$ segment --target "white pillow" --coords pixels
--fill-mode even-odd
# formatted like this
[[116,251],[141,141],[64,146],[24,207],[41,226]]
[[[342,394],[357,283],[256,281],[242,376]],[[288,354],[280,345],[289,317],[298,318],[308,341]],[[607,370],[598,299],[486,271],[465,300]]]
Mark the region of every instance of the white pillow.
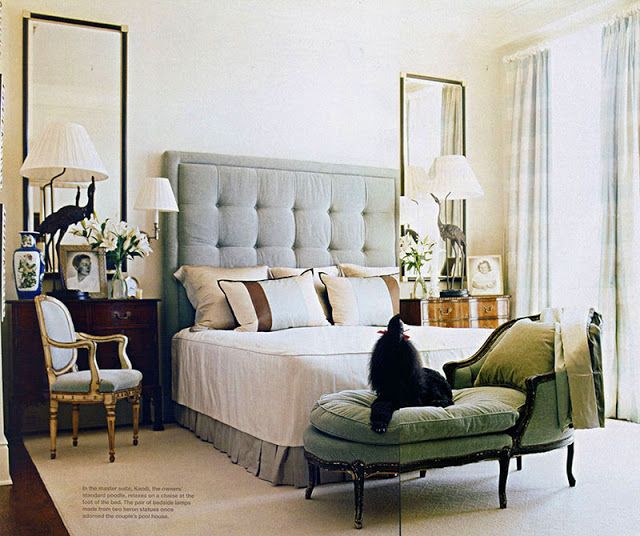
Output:
[[329,324],[323,312],[314,287],[312,270],[310,269],[297,276],[288,277],[258,281],[238,281],[220,280],[218,284],[226,296],[238,324],[236,331],[273,331],[296,327],[325,326]]
[[[325,273],[332,276],[340,276],[340,271],[337,265],[320,267],[313,268],[314,284],[316,292],[326,318],[330,321],[331,319],[331,310],[325,285],[322,282],[319,277],[320,273]],[[275,279],[292,276],[301,275],[308,268],[274,267],[269,268],[271,278]]]
[[399,284],[396,277],[388,275],[373,277],[358,278],[354,277],[334,277],[324,274],[320,274],[320,278],[327,288],[328,295],[332,310],[333,322],[337,325],[363,325],[386,326],[390,318],[399,312]]
[[182,283],[189,299],[196,311],[195,320],[195,327],[214,329],[234,329],[236,323],[225,296],[218,286],[218,279],[251,280],[260,280],[268,277],[268,266],[261,266],[234,268],[226,268],[209,266],[183,265],[173,274],[176,279]]
[[399,268],[394,266],[384,267],[371,267],[347,263],[339,263],[339,267],[342,275],[346,277],[365,277],[389,275],[399,275]]

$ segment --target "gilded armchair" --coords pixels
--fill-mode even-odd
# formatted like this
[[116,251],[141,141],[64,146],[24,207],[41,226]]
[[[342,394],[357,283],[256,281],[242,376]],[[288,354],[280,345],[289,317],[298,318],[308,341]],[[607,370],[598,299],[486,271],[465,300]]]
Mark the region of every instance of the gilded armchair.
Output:
[[[139,415],[142,374],[133,368],[126,352],[127,337],[120,334],[97,336],[75,331],[71,316],[65,305],[53,297],[42,295],[35,298],[35,302],[44,352],[45,364],[49,385],[50,402],[49,417],[51,448],[50,446],[51,459],[55,459],[58,418],[58,406],[60,402],[72,404],[72,440],[74,448],[78,443],[79,405],[103,403],[106,411],[110,462],[115,462],[115,410],[117,401],[126,398],[131,402],[133,413],[133,446],[138,444]],[[117,342],[121,369],[100,369],[96,360],[97,344],[106,342]],[[89,370],[78,370],[77,355],[79,349],[87,349]]]

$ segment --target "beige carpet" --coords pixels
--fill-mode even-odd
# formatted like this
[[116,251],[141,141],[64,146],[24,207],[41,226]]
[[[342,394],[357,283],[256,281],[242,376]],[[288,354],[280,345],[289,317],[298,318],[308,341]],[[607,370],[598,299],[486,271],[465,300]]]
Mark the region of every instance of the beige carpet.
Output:
[[[107,463],[106,431],[81,434],[79,447],[71,448],[69,435],[60,436],[57,460],[48,460],[48,437],[32,437],[24,441],[70,533],[74,536],[111,535],[304,535],[356,534],[353,528],[353,490],[351,482],[317,487],[312,501],[304,501],[304,490],[272,486],[231,463],[226,456],[182,428],[171,426],[165,432],[142,431],[139,447],[130,446],[130,430],[120,428],[117,433],[116,464]],[[400,494],[398,479],[365,483],[364,530],[357,534],[376,535],[400,534],[406,535],[579,535],[640,535],[640,425],[608,420],[606,429],[578,432],[574,470],[578,482],[576,488],[569,488],[564,474],[565,450],[525,457],[523,472],[511,471],[508,484],[509,509],[499,511],[497,495],[498,462],[486,462],[460,467],[428,471],[425,480],[413,475],[403,475]],[[136,519],[140,515],[150,515],[147,519]]]

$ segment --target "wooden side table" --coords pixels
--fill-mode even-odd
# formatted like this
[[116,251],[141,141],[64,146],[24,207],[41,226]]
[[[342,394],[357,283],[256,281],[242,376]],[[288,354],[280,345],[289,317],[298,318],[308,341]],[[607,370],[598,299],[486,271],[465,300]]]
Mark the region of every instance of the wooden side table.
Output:
[[[153,430],[163,430],[162,391],[159,381],[158,305],[158,299],[124,300],[89,299],[64,302],[71,314],[76,331],[99,335],[121,333],[129,337],[127,352],[134,368],[143,373],[143,423],[151,422],[151,403],[153,403]],[[5,406],[9,408],[7,431],[13,436],[21,435],[23,410],[30,405],[41,404],[48,401],[48,383],[45,370],[43,353],[34,300],[8,300],[9,339],[5,356],[9,365],[4,375]],[[120,368],[116,343],[103,343],[98,345],[97,361],[100,368]],[[79,369],[87,369],[87,357],[81,352],[78,357]],[[37,421],[37,429],[48,430],[48,420]]]
[[510,296],[474,296],[476,297],[450,298],[404,299],[400,300],[400,314],[404,322],[411,325],[423,325],[443,327],[472,328],[496,328],[509,319]]

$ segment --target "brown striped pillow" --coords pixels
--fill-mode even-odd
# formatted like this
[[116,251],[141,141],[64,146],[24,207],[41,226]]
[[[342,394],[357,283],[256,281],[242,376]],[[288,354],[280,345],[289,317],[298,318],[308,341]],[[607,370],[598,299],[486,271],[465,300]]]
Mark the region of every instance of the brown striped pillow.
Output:
[[296,327],[325,326],[329,324],[325,317],[314,287],[312,270],[307,270],[300,275],[276,279],[257,281],[240,281],[220,280],[218,284],[225,295],[238,324],[236,331],[273,331]]
[[332,310],[334,325],[363,325],[386,326],[390,318],[399,312],[399,283],[396,277],[388,275],[376,277],[333,277],[326,274],[320,274],[320,278],[327,288],[328,295]]

